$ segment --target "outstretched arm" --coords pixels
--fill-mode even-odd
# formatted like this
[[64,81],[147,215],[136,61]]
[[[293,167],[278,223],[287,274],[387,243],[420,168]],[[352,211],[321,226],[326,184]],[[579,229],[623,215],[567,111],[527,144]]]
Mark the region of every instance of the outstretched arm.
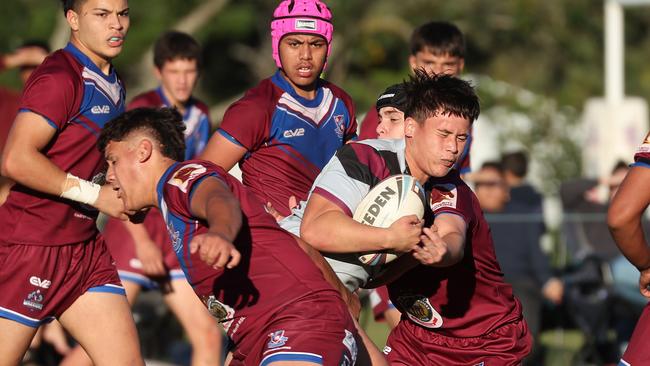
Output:
[[207,233],[195,236],[190,244],[191,253],[199,252],[201,260],[215,268],[233,268],[239,263],[241,256],[232,244],[240,230],[242,225],[242,213],[237,199],[223,182],[217,178],[207,177],[195,188],[190,205],[190,209],[193,216],[207,221],[209,228]]
[[645,297],[650,297],[650,291],[648,287],[650,283],[650,251],[643,232],[641,221],[644,211],[650,203],[650,190],[646,188],[650,178],[650,168],[642,166],[636,166],[631,168],[612,200],[608,213],[608,225],[611,233],[618,247],[628,260],[641,271],[640,282],[640,291]]

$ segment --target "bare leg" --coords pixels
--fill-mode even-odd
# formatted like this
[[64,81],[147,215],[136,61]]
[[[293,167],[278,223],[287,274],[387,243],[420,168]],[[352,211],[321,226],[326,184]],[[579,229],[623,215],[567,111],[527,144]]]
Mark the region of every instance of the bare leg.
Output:
[[[61,362],[59,366],[94,366],[92,361],[84,349],[79,344],[71,350]],[[127,299],[131,307],[133,305],[142,289],[140,285],[134,282],[130,281],[123,281],[122,282],[126,292]]]
[[0,318],[0,356],[0,366],[11,366],[18,365],[22,359],[30,344],[32,339],[36,333],[37,329],[22,324],[15,321],[3,318]]
[[171,282],[173,291],[165,295],[164,298],[167,304],[179,321],[187,334],[193,349],[192,358],[192,366],[214,366],[222,364],[222,335],[221,328],[214,317],[213,318],[185,279],[178,279]]
[[59,320],[70,333],[84,348],[96,366],[122,365],[127,366],[144,366],[140,351],[140,347],[136,329],[128,303],[123,296],[110,293],[94,292],[87,292],[77,299],[62,315]]

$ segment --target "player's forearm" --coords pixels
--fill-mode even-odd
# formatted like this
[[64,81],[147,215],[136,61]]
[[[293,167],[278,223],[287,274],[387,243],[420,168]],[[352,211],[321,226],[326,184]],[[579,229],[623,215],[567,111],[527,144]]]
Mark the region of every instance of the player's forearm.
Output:
[[340,253],[347,253],[382,250],[387,248],[387,229],[374,227],[358,223],[343,213],[335,211],[331,211],[322,214],[312,220],[302,222],[301,229],[301,238],[321,252]]
[[464,253],[464,245],[465,237],[458,233],[453,232],[447,234],[442,237],[442,239],[447,245],[448,250],[447,254],[443,257],[442,261],[434,266],[441,267],[446,267],[451,266],[459,262],[463,259]]
[[640,270],[650,268],[650,250],[644,236],[640,219],[625,223],[620,223],[614,226],[610,225],[610,231],[617,245],[625,257],[636,267]]
[[205,203],[206,220],[207,220],[210,232],[218,234],[231,242],[234,241],[242,226],[242,214],[241,209],[236,199],[231,194],[229,198],[223,194],[218,196],[211,196]]

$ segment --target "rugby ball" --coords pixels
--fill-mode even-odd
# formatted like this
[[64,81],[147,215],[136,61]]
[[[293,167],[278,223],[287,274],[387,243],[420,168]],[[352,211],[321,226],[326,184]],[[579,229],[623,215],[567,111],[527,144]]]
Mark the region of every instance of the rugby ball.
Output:
[[[394,222],[403,216],[416,215],[419,219],[423,218],[426,199],[424,189],[416,179],[409,175],[402,174],[391,176],[383,180],[372,188],[361,201],[354,212],[353,219],[360,223],[377,227],[387,228]],[[398,254],[392,251],[386,250],[374,252],[366,252],[360,253],[358,259],[363,265],[374,266],[386,264],[397,258]]]

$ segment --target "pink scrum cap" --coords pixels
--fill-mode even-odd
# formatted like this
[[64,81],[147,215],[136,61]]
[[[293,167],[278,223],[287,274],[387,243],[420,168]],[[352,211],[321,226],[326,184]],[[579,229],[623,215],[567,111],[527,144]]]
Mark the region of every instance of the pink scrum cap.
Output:
[[292,33],[301,33],[316,34],[324,37],[327,42],[327,57],[329,57],[333,32],[333,26],[331,22],[332,16],[330,11],[324,3],[318,0],[283,0],[275,10],[273,19],[271,23],[271,30],[273,53],[273,57],[278,67],[282,67],[279,55],[279,44],[281,39],[286,35]]

